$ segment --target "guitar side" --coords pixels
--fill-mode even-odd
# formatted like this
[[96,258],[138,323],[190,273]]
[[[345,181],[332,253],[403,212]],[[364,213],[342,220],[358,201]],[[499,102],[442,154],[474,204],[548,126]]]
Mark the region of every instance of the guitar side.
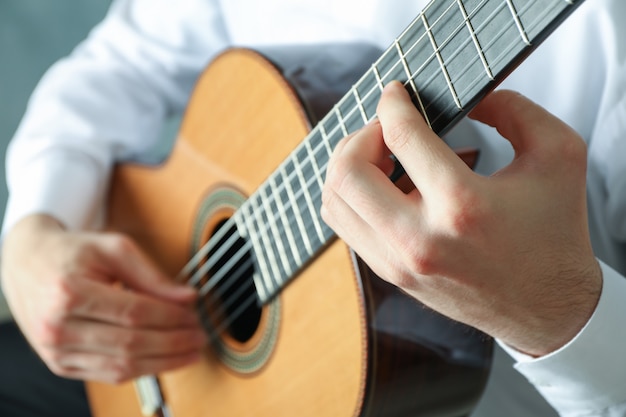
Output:
[[[392,286],[378,279],[341,241],[335,240],[270,303],[262,309],[255,333],[243,341],[226,334],[219,343],[223,349],[208,348],[203,359],[195,365],[159,375],[163,396],[173,416],[396,416],[416,415],[457,416],[467,414],[479,397],[487,377],[492,347],[484,336],[433,313]],[[197,84],[172,154],[162,166],[121,165],[116,169],[110,194],[109,228],[128,234],[169,274],[176,275],[195,250],[194,241],[206,241],[216,228],[236,210],[235,198],[220,200],[217,194],[244,197],[252,194],[308,133],[311,117],[322,115],[343,91],[324,91],[313,97],[304,89],[294,89],[275,64],[250,50],[234,50],[221,55],[207,69]],[[141,415],[132,383],[115,386],[89,382],[87,386],[94,417]],[[254,367],[242,369],[229,363],[223,350],[237,357],[255,354],[262,344],[265,350]],[[355,81],[332,74],[323,79],[342,79],[345,84]],[[309,86],[321,83],[298,80],[295,84]],[[364,67],[357,65],[351,70],[356,78]],[[361,61],[366,65],[372,60],[366,54]],[[286,71],[302,76],[302,71]]]

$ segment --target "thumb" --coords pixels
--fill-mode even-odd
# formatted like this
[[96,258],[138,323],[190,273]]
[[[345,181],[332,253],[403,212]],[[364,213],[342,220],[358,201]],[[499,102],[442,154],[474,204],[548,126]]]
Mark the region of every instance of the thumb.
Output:
[[569,126],[541,107],[519,93],[508,90],[498,90],[485,97],[469,115],[469,117],[493,127],[505,138],[510,141],[518,158],[521,154],[534,153],[538,156],[547,156],[551,158],[550,148],[558,153],[558,146],[563,142],[559,139],[571,139],[573,131]]

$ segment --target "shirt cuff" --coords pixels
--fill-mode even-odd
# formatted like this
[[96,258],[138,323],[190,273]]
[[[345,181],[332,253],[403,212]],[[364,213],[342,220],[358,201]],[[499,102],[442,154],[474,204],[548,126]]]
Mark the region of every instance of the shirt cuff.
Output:
[[626,308],[626,279],[604,263],[600,262],[603,274],[603,286],[600,298],[593,315],[582,330],[568,343],[558,350],[540,358],[533,358],[517,351],[498,340],[499,345],[516,360],[515,368],[528,379],[552,406],[563,416],[599,416],[601,411],[626,402],[626,391],[624,387],[624,377],[626,373]]

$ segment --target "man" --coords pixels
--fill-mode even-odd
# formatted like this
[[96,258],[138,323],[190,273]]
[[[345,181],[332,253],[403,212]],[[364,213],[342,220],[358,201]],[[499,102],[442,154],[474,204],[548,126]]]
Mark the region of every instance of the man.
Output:
[[[397,85],[388,85],[379,106],[379,120],[341,142],[333,157],[324,194],[324,218],[382,276],[443,313],[493,334],[508,354],[498,353],[492,381],[475,415],[551,415],[535,389],[562,415],[624,415],[626,393],[619,382],[626,369],[621,299],[626,293],[624,251],[626,190],[623,159],[624,80],[621,17],[626,11],[619,0],[587,1],[504,85],[524,93],[568,123],[573,130],[525,98],[506,91],[493,94],[471,115],[481,123],[465,121],[445,138],[450,144],[477,145],[482,151],[476,175],[468,171],[428,130]],[[53,67],[41,82],[8,152],[9,199],[4,229],[3,286],[14,315],[30,344],[53,372],[64,377],[116,381],[178,367],[196,361],[206,339],[188,308],[196,294],[172,284],[127,237],[98,233],[109,172],[114,162],[146,155],[165,116],[182,111],[198,74],[214,55],[229,45],[254,46],[364,40],[385,48],[425,5],[425,1],[200,1],[115,1],[107,18],[69,58]],[[404,197],[381,178],[389,169],[387,158],[391,151],[400,159],[417,189]],[[514,373],[506,355],[513,357],[532,386]],[[384,252],[370,245],[379,234],[387,237]],[[505,141],[486,125],[493,125],[513,145],[514,158]],[[121,292],[109,284],[117,280],[135,291]],[[588,157],[579,135],[587,142]],[[387,199],[371,198],[381,192]]]

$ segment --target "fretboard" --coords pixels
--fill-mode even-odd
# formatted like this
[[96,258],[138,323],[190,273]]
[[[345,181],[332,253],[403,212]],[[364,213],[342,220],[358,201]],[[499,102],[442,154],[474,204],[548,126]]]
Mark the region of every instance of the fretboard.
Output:
[[278,168],[244,204],[234,216],[239,234],[250,242],[256,269],[254,280],[261,303],[270,300],[315,257],[334,236],[333,231],[320,219],[321,194],[326,168],[333,149],[342,138],[362,127],[376,116],[376,107],[384,86],[392,80],[400,80],[407,86],[415,104],[435,132],[442,136],[563,21],[584,0],[433,0],[354,85]]

